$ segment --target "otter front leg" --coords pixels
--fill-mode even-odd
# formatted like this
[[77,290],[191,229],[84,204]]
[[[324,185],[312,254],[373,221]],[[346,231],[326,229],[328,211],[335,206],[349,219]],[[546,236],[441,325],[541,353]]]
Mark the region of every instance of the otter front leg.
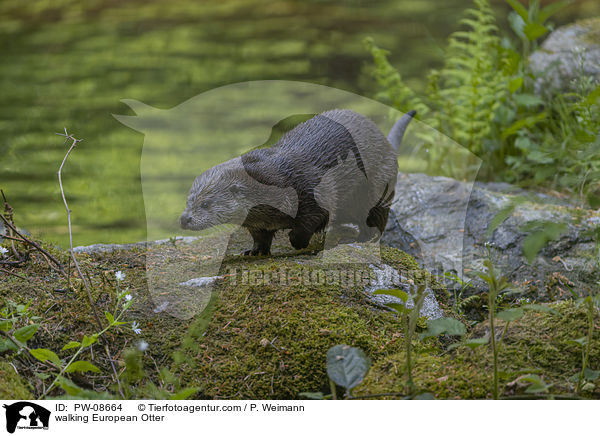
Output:
[[314,232],[307,231],[307,230],[301,227],[297,227],[292,229],[289,235],[289,239],[291,244],[293,248],[298,249],[296,250],[302,249],[307,247]]
[[[304,213],[296,217],[296,225],[292,229],[289,235],[289,239],[292,246],[297,250],[305,248],[309,245],[310,240],[314,233],[322,231],[326,227],[329,218],[329,214],[326,210],[319,207],[315,207],[311,209],[305,208],[303,209]],[[298,208],[302,208],[301,204]]]
[[252,249],[244,251],[242,254],[255,256],[256,255],[269,255],[271,246],[275,231],[260,230],[252,229],[254,230],[249,230],[254,242]]

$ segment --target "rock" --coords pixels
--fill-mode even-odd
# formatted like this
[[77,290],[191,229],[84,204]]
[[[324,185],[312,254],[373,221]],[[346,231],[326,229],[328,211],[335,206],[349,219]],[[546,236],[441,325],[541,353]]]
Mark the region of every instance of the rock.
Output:
[[[478,292],[487,289],[482,281],[473,277],[474,271],[484,271],[483,262],[490,249],[496,266],[514,282],[536,292],[538,298],[552,298],[570,294],[568,288],[585,292],[596,287],[596,269],[599,261],[593,236],[600,223],[600,212],[578,208],[570,201],[541,194],[529,193],[518,189],[510,190],[506,186],[465,183],[443,177],[432,177],[421,174],[404,174],[399,177],[396,189],[397,194],[392,207],[392,214],[381,242],[406,251],[418,252],[416,258],[422,266],[437,274],[450,272],[462,278],[470,278]],[[543,247],[532,264],[528,263],[523,252],[523,243],[531,233],[536,231],[533,227],[541,222],[564,223],[564,230],[556,240],[550,241]],[[488,229],[493,219],[501,211],[513,207],[512,213],[488,236]],[[404,241],[416,240],[407,246]]]
[[[370,265],[371,270],[375,273],[376,279],[374,284],[364,290],[371,295],[371,299],[376,303],[382,305],[389,303],[403,303],[400,299],[392,296],[384,295],[373,295],[373,292],[380,289],[400,289],[406,292],[410,295],[412,292],[411,286],[400,278],[397,270],[389,265],[385,264],[379,265]],[[437,319],[443,317],[444,314],[440,307],[433,291],[427,287],[423,304],[420,311],[420,315],[430,319]],[[409,308],[414,307],[414,303],[409,300],[405,306]]]
[[539,77],[535,84],[536,93],[540,94],[545,92],[575,90],[576,86],[575,81],[583,75],[592,79],[597,82],[600,78],[600,18],[592,18],[561,27],[550,34],[539,50],[530,55],[530,65],[533,72]]
[[171,239],[164,239],[153,241],[140,242],[123,244],[94,244],[87,246],[78,246],[73,248],[74,253],[85,253],[89,254],[106,253],[110,253],[115,251],[124,250],[144,249],[149,247],[169,244],[182,243],[190,243],[199,239],[199,237],[190,237],[188,236],[184,237],[178,236]]

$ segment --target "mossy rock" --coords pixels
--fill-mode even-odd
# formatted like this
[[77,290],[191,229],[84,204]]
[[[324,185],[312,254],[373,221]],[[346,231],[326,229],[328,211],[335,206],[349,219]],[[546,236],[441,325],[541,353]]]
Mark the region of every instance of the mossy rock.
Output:
[[[257,284],[243,281],[238,277],[227,277],[218,284],[205,311],[190,319],[180,319],[157,311],[147,284],[146,258],[149,251],[142,249],[128,249],[111,252],[79,253],[78,258],[92,283],[92,299],[100,316],[115,305],[115,271],[123,271],[126,276],[119,289],[129,288],[135,302],[124,320],[138,322],[142,334],[136,335],[128,325],[109,331],[92,354],[88,349],[79,357],[93,362],[102,372],[71,376],[78,386],[98,392],[118,395],[117,388],[111,380],[112,370],[103,345],[108,344],[117,365],[123,368],[128,351],[142,340],[149,343],[141,362],[146,376],[124,388],[133,399],[139,396],[168,398],[168,394],[190,386],[200,388],[195,398],[276,399],[298,398],[300,391],[329,391],[325,365],[327,349],[341,343],[362,348],[374,362],[398,352],[401,346],[400,325],[395,315],[374,304],[363,290],[364,284],[351,281],[332,284],[304,280],[307,274],[318,272],[320,267],[311,251],[262,257],[226,256],[222,266],[223,274],[232,269],[259,271],[266,277],[274,271],[285,270],[290,280],[285,284],[274,281]],[[10,275],[0,286],[0,301],[31,302],[31,315],[42,316],[42,326],[28,344],[32,348],[49,348],[66,360],[72,351],[61,351],[66,343],[97,331],[96,322],[89,308],[88,298],[79,278],[70,278],[76,292],[69,290],[65,278],[49,271],[46,262],[34,253],[31,262],[19,269],[19,274],[28,277],[26,281]],[[405,273],[409,271],[416,284],[425,279],[433,282],[432,276],[420,270],[413,258],[396,249],[381,248],[382,261]],[[9,354],[2,357],[12,360],[19,372],[33,387],[26,397],[37,397],[41,394],[36,373],[53,373],[43,363]],[[368,265],[347,263],[341,266],[348,274],[360,276],[371,270]],[[56,249],[51,253],[67,265],[67,253]],[[167,370],[173,375],[167,383],[157,368]],[[185,256],[190,244],[181,244],[177,246]],[[21,390],[15,389],[13,396],[26,395]],[[438,289],[441,298],[447,298],[447,294]],[[158,392],[153,386],[159,386],[166,392]],[[64,394],[59,388],[52,395]]]
[[0,398],[7,400],[26,399],[32,399],[33,397],[28,382],[23,379],[16,371],[15,369],[8,361],[0,360]]
[[[558,395],[574,395],[575,382],[568,380],[581,370],[581,348],[571,341],[585,335],[587,330],[586,313],[574,303],[569,301],[551,305],[557,313],[527,312],[523,318],[509,324],[499,351],[500,385],[501,395],[512,396],[523,393],[514,390],[517,383],[511,383],[523,374],[537,374],[548,384],[552,384],[549,392]],[[430,391],[439,399],[476,399],[491,398],[493,378],[493,362],[489,346],[482,346],[472,350],[462,346],[451,351],[445,351],[434,339],[417,347],[413,375],[414,381],[418,388]],[[406,391],[406,373],[404,352],[382,358],[374,364],[363,384],[354,390],[353,395],[380,394]],[[600,370],[600,336],[596,333],[593,338],[589,364],[592,369]],[[473,330],[472,337],[483,337],[487,329],[487,323],[482,323]],[[585,396],[600,397],[600,385],[593,390],[586,392]],[[506,324],[498,321],[498,331],[502,331]]]
[[[203,398],[222,399],[296,399],[301,392],[329,390],[325,364],[327,349],[338,344],[346,344],[363,349],[370,358],[376,360],[397,352],[401,346],[399,338],[400,325],[396,316],[373,305],[360,285],[331,285],[308,282],[301,280],[316,270],[304,261],[304,255],[292,258],[262,259],[251,261],[252,271],[262,271],[265,277],[271,272],[285,268],[289,277],[299,279],[282,285],[275,280],[260,285],[242,284],[233,280],[227,280],[222,283],[204,315],[197,318],[188,331],[174,369],[185,368],[183,375],[186,384],[199,383]],[[398,268],[420,271],[414,259],[400,251],[386,248],[382,252],[382,259]],[[246,262],[238,259],[233,264]],[[353,267],[345,265],[351,273]],[[359,274],[360,267],[354,266]]]

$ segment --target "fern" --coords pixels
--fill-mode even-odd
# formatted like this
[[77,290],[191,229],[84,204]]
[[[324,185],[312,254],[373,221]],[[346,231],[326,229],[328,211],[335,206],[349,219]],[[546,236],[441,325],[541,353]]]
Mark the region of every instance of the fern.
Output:
[[[490,134],[490,125],[494,120],[496,111],[506,98],[508,91],[508,76],[497,72],[502,71],[505,62],[498,35],[494,16],[487,0],[475,0],[476,9],[467,9],[466,16],[461,22],[467,29],[456,32],[449,38],[446,62],[441,71],[432,70],[428,76],[427,97],[421,99],[404,83],[400,74],[389,62],[387,58],[388,52],[376,46],[371,38],[365,39],[365,45],[373,57],[375,68],[374,77],[383,90],[377,96],[401,111],[412,109],[417,110],[419,118],[435,129],[450,137],[483,159],[487,158],[483,143],[484,139]],[[440,137],[431,132],[420,132],[419,136],[430,151],[429,170],[439,170],[448,150],[436,150]],[[473,162],[462,162],[465,168]]]
[[494,120],[496,111],[506,98],[508,90],[508,78],[499,72],[503,63],[500,49],[500,40],[497,34],[498,29],[488,0],[475,0],[476,9],[468,9],[466,13],[467,17],[460,21],[468,30],[455,32],[449,39],[449,52],[445,66],[441,73],[444,88],[441,94],[446,101],[453,102],[453,112],[447,117],[450,125],[450,134],[458,142],[484,159],[483,141],[490,133],[490,126]]
[[415,109],[420,117],[426,116],[430,111],[429,109],[415,93],[404,83],[400,74],[389,62],[387,58],[389,51],[380,48],[376,46],[373,39],[369,37],[364,40],[365,46],[372,56],[376,67],[374,74],[375,79],[383,90],[375,96],[387,102],[397,109],[406,112]]
[[[596,209],[600,205],[600,86],[584,72],[582,55],[580,76],[575,82],[575,91],[540,97],[534,94],[534,76],[529,68],[528,60],[507,37],[501,39],[489,0],[474,0],[474,7],[465,11],[460,30],[450,35],[443,68],[428,73],[426,95],[418,96],[404,82],[401,75],[388,61],[388,52],[376,46],[372,38],[364,41],[375,62],[375,78],[383,90],[377,96],[401,111],[417,109],[418,117],[433,129],[421,129],[417,134],[427,151],[428,173],[462,177],[472,169],[474,162],[470,154],[451,151],[443,136],[448,136],[485,161],[478,176],[531,185],[547,184],[552,188],[576,192]],[[510,0],[510,4],[516,11],[508,16],[526,54],[537,45],[537,40],[542,34],[534,29],[546,29],[545,20],[568,3],[564,0],[552,3],[541,9],[537,0],[531,0],[528,10],[518,2]]]

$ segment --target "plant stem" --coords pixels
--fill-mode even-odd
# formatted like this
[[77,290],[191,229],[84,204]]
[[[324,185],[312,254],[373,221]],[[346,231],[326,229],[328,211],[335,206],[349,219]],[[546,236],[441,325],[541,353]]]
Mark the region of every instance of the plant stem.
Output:
[[409,394],[413,394],[412,393],[414,389],[414,384],[412,376],[412,369],[411,348],[412,344],[411,343],[411,339],[409,323],[409,318],[410,317],[406,316],[405,324],[406,348],[406,359],[408,379],[408,386]]
[[495,305],[492,301],[491,295],[491,291],[488,305],[489,309],[489,316],[491,335],[491,343],[493,354],[493,371],[494,369],[493,378],[493,397],[496,401],[498,398],[498,373],[497,354],[497,350],[495,334],[495,327],[494,323],[495,311]]
[[[62,170],[70,154],[81,139],[77,139],[71,135],[68,134],[65,127],[65,138],[72,140],[72,144],[65,155],[58,171],[58,178],[62,199],[67,212],[69,237],[70,243],[70,254],[76,269],[85,287],[92,312],[95,319],[100,329],[102,329],[102,323],[96,311],[88,282],[82,273],[78,262],[74,253],[71,220],[71,212],[66,199],[62,182]],[[105,350],[115,377],[121,397],[125,399],[121,386],[117,371],[107,345],[105,346]]]
[[337,400],[336,386],[332,379],[329,380],[331,393],[332,394],[332,398],[333,400]]
[[[85,348],[89,347],[89,345],[84,347],[82,344],[66,365],[62,367],[59,373],[55,378],[51,384],[42,395],[39,399],[43,399],[49,392],[53,390],[59,377],[61,377],[69,366],[75,359]],[[95,335],[97,340],[107,331],[114,325],[112,323]],[[115,318],[115,322],[119,321],[120,318],[124,311],[118,314]]]

